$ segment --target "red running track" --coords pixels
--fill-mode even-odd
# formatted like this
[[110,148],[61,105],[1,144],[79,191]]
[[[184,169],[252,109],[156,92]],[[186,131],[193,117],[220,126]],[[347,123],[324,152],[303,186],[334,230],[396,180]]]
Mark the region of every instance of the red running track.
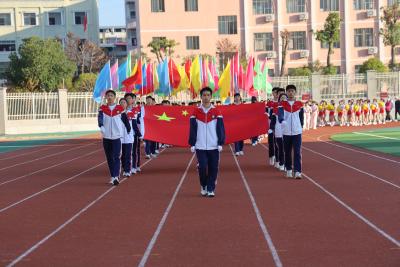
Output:
[[[264,146],[245,146],[245,156],[235,159],[227,145],[222,152],[216,199],[200,198],[195,159],[191,162],[192,155],[187,149],[169,148],[144,166],[142,173],[127,179],[118,187],[109,187],[108,176],[100,143],[39,160],[32,164],[23,164],[11,169],[4,180],[20,175],[45,169],[47,164],[61,164],[57,167],[48,169],[0,187],[0,265],[7,266],[12,262],[19,266],[138,266],[140,262],[148,266],[385,266],[400,266],[399,224],[400,218],[399,189],[370,175],[375,176],[394,184],[399,184],[397,163],[359,153],[360,149],[347,150],[318,141],[319,136],[352,129],[336,127],[332,129],[324,128],[305,133],[303,156],[304,173],[311,179],[291,180],[267,164],[267,152]],[[35,159],[35,153],[9,160],[8,164],[16,164],[24,159]],[[1,212],[3,208],[30,196],[30,198]],[[57,152],[54,148],[36,153],[46,155]],[[367,151],[381,157],[400,161],[398,158]],[[330,159],[320,156],[314,152],[329,155]],[[369,224],[358,217],[355,213],[366,219]],[[87,144],[98,140],[85,140]],[[12,157],[22,152],[8,154]],[[61,163],[81,156],[65,164]]]

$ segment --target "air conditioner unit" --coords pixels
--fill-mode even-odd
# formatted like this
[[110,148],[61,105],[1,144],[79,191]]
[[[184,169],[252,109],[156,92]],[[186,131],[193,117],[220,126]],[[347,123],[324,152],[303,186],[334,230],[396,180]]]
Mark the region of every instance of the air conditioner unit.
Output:
[[299,21],[301,21],[308,20],[309,16],[308,13],[302,13],[300,14],[299,15]]
[[274,14],[267,14],[265,17],[265,21],[268,22],[272,22],[276,19],[275,18]]
[[309,50],[304,50],[300,51],[300,58],[308,58],[309,56]]
[[369,55],[373,55],[378,53],[378,48],[376,47],[369,47],[368,49],[368,53]]
[[372,10],[367,10],[367,17],[369,18],[378,16],[377,15],[377,13],[375,9],[370,9]]
[[276,51],[269,51],[266,53],[266,57],[272,59],[277,57],[277,55]]

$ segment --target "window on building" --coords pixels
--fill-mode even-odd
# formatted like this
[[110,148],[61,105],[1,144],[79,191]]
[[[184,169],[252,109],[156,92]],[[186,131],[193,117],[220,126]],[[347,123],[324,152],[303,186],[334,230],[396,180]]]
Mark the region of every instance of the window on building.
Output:
[[305,1],[307,0],[288,0],[286,1],[287,9],[287,13],[301,13],[305,12]]
[[320,6],[321,10],[328,11],[339,11],[339,0],[320,0]]
[[305,50],[306,48],[306,32],[304,31],[300,31],[296,32],[290,32],[289,41],[289,50]]
[[355,67],[355,73],[362,73],[360,72],[361,70],[362,65],[357,65],[353,66]]
[[131,38],[131,43],[133,47],[136,47],[137,45],[137,39],[138,38],[135,37]]
[[272,0],[253,0],[253,14],[257,15],[266,14],[272,14],[273,12],[273,5]]
[[185,11],[198,11],[198,0],[184,0],[185,7]]
[[11,25],[11,14],[7,13],[0,13],[0,26],[4,26]]
[[24,13],[24,25],[37,25],[36,22],[36,14],[34,13]]
[[354,37],[355,47],[370,47],[374,45],[373,36],[373,28],[363,28],[361,29],[355,29],[354,32]]
[[49,12],[48,15],[48,24],[51,25],[62,25],[62,16],[60,12]]
[[354,6],[353,4],[355,10],[366,10],[373,9],[374,7],[374,0],[354,0]]
[[11,40],[0,40],[0,52],[11,52],[16,51],[16,46],[15,41]]
[[164,0],[151,0],[151,12],[165,12],[165,5]]
[[270,77],[274,77],[275,76],[274,69],[269,68],[268,71],[268,76]]
[[237,16],[218,16],[218,33],[221,34],[237,34]]
[[128,2],[127,4],[128,8],[129,16],[130,19],[136,19],[136,7],[135,2]]
[[199,40],[199,36],[186,36],[186,49],[189,50],[198,50],[200,49]]
[[84,24],[84,20],[86,13],[87,12],[76,12],[74,13],[75,19],[75,25],[82,25]]
[[273,42],[272,33],[254,33],[254,50],[257,51],[272,51],[273,49]]
[[[326,49],[330,48],[329,47],[328,43],[326,42],[320,42],[321,44],[321,48]],[[340,42],[334,42],[333,44],[333,48],[340,48]]]
[[394,5],[395,3],[400,4],[400,0],[388,0],[388,6]]

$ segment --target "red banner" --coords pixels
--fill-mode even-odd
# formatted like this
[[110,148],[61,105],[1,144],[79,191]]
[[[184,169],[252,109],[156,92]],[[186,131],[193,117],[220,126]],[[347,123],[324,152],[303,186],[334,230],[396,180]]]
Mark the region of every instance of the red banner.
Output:
[[[194,106],[145,106],[142,110],[143,123],[142,128],[144,131],[144,139],[182,147],[188,147],[190,117],[196,107]],[[264,134],[268,131],[268,120],[265,113],[265,103],[256,103],[254,104],[249,104],[222,106],[217,107],[222,113],[224,122],[226,138],[226,145],[238,141],[248,139],[252,137]]]

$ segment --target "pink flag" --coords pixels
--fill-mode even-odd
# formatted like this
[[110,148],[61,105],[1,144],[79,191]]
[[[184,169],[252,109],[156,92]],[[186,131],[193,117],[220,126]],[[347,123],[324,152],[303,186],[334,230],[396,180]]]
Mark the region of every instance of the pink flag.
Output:
[[118,69],[118,59],[111,68],[112,87],[114,90],[118,90],[119,86],[119,82]]
[[256,96],[257,94],[257,93],[254,89],[253,85],[254,79],[254,59],[251,55],[248,64],[246,73],[245,86],[245,90],[249,96]]

